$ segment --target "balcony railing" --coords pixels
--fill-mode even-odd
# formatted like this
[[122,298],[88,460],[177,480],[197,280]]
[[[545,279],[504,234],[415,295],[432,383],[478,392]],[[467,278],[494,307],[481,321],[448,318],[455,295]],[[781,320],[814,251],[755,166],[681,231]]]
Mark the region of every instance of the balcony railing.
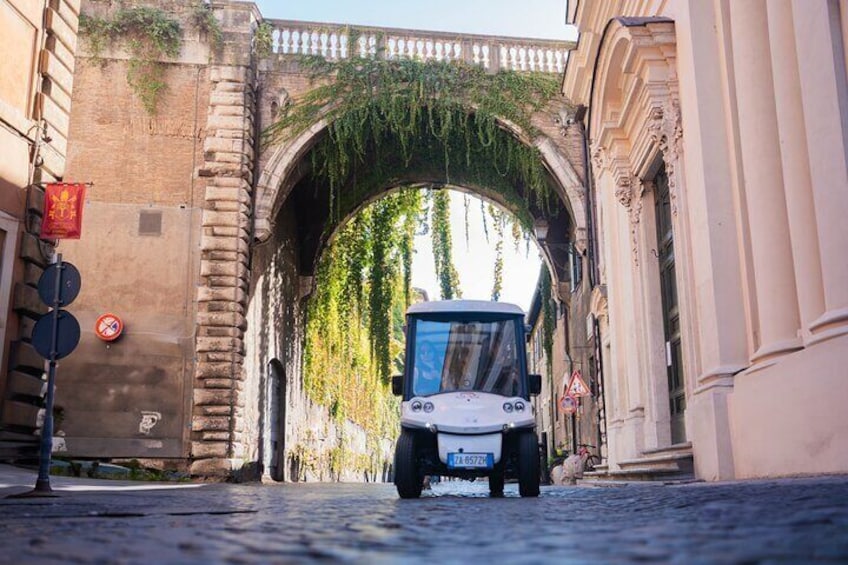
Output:
[[481,66],[491,73],[502,70],[555,73],[561,74],[564,70],[568,52],[575,47],[574,42],[537,39],[524,39],[507,37],[420,31],[395,28],[381,28],[282,20],[265,20],[272,25],[273,52],[280,55],[310,55],[332,60],[346,59],[352,56],[369,57],[379,56],[388,59],[413,59],[423,61],[460,61]]

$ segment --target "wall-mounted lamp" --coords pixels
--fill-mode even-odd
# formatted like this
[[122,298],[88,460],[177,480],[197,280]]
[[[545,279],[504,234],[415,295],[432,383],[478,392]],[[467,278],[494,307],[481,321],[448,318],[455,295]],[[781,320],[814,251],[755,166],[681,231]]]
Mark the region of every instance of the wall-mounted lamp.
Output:
[[534,220],[533,226],[534,234],[539,242],[542,242],[546,240],[549,228],[548,222],[544,219],[539,218],[539,219]]

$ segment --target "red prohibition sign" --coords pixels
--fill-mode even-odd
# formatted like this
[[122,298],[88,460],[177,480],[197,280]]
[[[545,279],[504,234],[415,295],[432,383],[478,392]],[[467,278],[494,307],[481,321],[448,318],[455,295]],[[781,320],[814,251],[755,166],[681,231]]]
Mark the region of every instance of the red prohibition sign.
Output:
[[95,332],[98,338],[104,341],[113,341],[121,335],[123,328],[123,322],[116,314],[107,313],[100,316],[95,323]]

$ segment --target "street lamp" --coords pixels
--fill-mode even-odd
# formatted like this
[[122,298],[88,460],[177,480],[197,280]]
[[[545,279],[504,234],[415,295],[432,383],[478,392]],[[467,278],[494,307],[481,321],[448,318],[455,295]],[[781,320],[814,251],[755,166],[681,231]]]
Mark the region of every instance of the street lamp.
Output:
[[537,240],[541,243],[546,240],[549,229],[549,225],[546,219],[539,218],[534,220],[533,226],[534,234]]
[[[547,255],[555,269],[563,271],[569,275],[570,283],[570,289],[573,293],[582,278],[582,266],[579,255],[574,247],[573,242],[555,243],[547,242],[547,238],[549,231],[549,222],[543,218],[536,218],[533,223],[533,231],[539,245],[548,251]],[[557,261],[554,253],[557,249],[565,252],[567,257],[567,262],[564,266]]]

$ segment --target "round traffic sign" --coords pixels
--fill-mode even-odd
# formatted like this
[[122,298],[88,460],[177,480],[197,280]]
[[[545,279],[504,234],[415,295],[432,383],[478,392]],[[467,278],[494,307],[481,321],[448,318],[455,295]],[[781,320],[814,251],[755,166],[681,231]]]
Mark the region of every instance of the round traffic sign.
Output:
[[[55,359],[64,358],[76,348],[80,340],[80,325],[74,316],[67,311],[59,310],[56,316],[56,344]],[[50,359],[53,331],[54,312],[51,311],[41,317],[36,323],[32,332],[32,345],[40,355],[46,359]]]
[[572,414],[576,412],[578,407],[578,402],[576,398],[570,395],[566,395],[560,398],[560,407],[561,411],[567,414]]
[[61,278],[58,289],[58,301],[60,306],[67,306],[73,302],[78,295],[81,287],[81,279],[79,271],[73,264],[66,262],[50,264],[44,271],[38,281],[38,292],[39,296],[44,303],[51,307],[55,306],[56,300],[56,280],[61,274]]
[[107,313],[99,316],[95,323],[95,333],[97,337],[104,341],[114,341],[120,336],[123,330],[123,321],[116,315],[111,313]]

